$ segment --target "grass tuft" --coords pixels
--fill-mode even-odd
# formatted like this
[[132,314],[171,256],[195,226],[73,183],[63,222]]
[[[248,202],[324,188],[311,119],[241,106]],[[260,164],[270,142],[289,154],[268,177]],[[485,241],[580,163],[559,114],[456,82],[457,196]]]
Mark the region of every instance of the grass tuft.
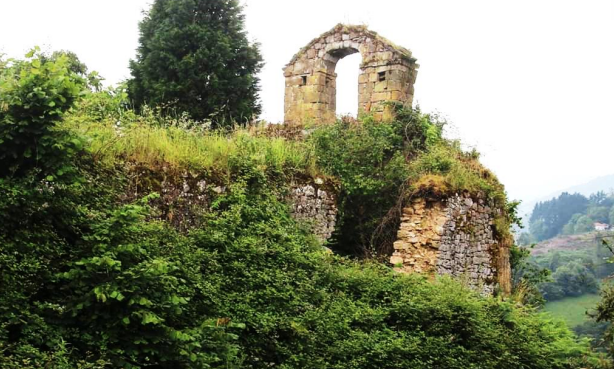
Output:
[[240,168],[242,162],[249,161],[257,167],[270,174],[292,176],[296,174],[316,176],[318,173],[312,148],[303,142],[252,135],[245,129],[237,129],[230,133],[170,126],[156,126],[140,119],[124,126],[116,124],[109,120],[98,122],[84,121],[80,119],[69,119],[66,123],[68,128],[78,133],[89,142],[87,146],[96,161],[109,165],[113,165],[122,160],[153,167],[163,165],[172,169],[203,172],[215,176],[229,176]]

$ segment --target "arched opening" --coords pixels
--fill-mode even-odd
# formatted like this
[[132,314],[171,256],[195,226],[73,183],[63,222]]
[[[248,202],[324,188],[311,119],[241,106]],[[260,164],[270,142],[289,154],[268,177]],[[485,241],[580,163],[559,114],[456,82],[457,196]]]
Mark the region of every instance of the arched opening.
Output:
[[359,68],[362,60],[362,57],[360,53],[354,53],[340,59],[337,63],[335,70],[337,75],[336,82],[336,115],[357,117],[358,107],[358,79],[360,72]]

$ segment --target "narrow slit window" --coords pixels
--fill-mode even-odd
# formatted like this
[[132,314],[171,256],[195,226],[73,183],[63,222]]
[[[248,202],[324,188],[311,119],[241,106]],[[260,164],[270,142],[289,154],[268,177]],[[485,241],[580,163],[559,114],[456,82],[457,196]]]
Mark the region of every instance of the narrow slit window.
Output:
[[386,80],[386,73],[385,71],[383,72],[379,72],[378,75],[378,81],[381,82]]
[[304,86],[307,84],[307,76],[302,76],[301,79],[301,85]]

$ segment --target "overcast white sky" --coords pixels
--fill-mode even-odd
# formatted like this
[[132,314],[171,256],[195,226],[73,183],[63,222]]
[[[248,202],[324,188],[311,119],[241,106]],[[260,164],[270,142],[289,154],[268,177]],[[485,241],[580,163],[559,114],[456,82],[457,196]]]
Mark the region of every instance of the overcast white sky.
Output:
[[[251,38],[260,42],[266,65],[261,75],[263,112],[262,118],[274,122],[283,120],[283,85],[282,68],[301,47],[339,22],[363,24],[398,44],[410,48],[420,64],[414,101],[425,111],[439,111],[453,123],[451,134],[484,153],[482,161],[498,175],[512,198],[529,200],[614,172],[612,152],[614,137],[614,0],[463,0],[309,0],[243,0],[246,4],[247,29]],[[0,51],[11,57],[20,57],[35,44],[49,50],[65,49],[73,51],[93,70],[97,70],[113,84],[129,76],[128,61],[134,57],[138,39],[138,22],[152,0],[0,0]],[[343,59],[337,67],[339,111],[356,110],[356,80],[359,57]]]

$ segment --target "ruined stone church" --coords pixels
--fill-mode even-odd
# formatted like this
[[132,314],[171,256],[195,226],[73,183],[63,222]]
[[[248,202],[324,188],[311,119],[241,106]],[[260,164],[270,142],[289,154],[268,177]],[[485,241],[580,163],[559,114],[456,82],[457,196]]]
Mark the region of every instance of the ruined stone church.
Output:
[[[428,275],[451,275],[465,281],[469,286],[486,294],[500,293],[508,294],[511,289],[511,273],[509,259],[510,240],[496,234],[494,223],[497,215],[504,210],[496,208],[478,194],[463,193],[446,198],[418,198],[404,208],[393,253],[389,261],[397,271],[407,273],[424,273]],[[336,77],[335,68],[339,60],[348,55],[359,52],[362,57],[358,82],[358,113],[369,113],[377,120],[386,120],[391,113],[386,102],[394,102],[412,107],[418,64],[408,49],[396,45],[365,27],[339,24],[329,31],[316,38],[298,52],[283,69],[285,80],[285,123],[290,126],[313,122],[319,124],[333,123],[336,119]],[[315,233],[324,240],[332,234],[336,215],[335,194],[309,184],[296,187],[291,200],[294,216],[299,219],[315,219]]]

